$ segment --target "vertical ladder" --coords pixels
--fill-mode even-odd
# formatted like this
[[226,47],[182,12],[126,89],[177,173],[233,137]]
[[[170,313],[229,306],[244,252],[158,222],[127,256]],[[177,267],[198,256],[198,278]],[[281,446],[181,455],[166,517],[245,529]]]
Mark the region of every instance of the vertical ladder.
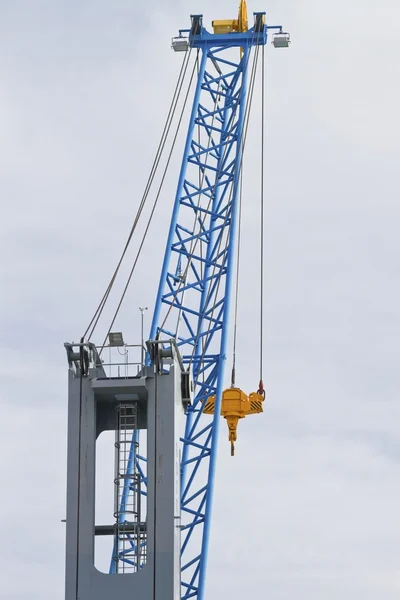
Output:
[[146,563],[146,525],[142,522],[141,489],[141,480],[137,468],[138,442],[137,403],[125,403],[117,405],[117,422],[115,444],[115,507],[114,511],[116,535],[115,551],[113,557],[116,573],[135,573]]

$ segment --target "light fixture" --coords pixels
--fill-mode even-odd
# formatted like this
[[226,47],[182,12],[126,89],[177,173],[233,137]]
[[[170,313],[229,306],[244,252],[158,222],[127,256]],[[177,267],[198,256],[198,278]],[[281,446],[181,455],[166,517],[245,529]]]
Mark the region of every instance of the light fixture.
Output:
[[172,47],[175,52],[185,52],[187,51],[189,47],[189,43],[188,39],[182,36],[180,36],[172,39]]
[[111,332],[108,334],[109,346],[114,347],[121,347],[125,345],[124,342],[122,332]]
[[272,43],[273,44],[275,48],[288,48],[290,43],[290,34],[288,33],[281,32],[274,35]]

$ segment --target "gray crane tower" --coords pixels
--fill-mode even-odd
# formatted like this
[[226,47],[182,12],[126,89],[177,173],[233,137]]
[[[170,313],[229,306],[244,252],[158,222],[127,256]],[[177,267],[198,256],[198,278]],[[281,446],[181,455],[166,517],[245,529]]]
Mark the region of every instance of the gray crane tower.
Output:
[[[128,373],[115,377],[107,377],[96,347],[91,343],[65,344],[69,366],[67,504],[66,534],[66,600],[108,600],[116,598],[135,598],[142,600],[180,600],[180,472],[179,439],[180,423],[187,405],[191,400],[192,386],[189,373],[184,368],[174,340],[147,343],[147,349],[152,358],[152,367],[142,366],[136,374]],[[99,435],[106,430],[115,430],[115,505],[114,522],[95,526],[95,505],[96,441]],[[118,563],[109,575],[96,569],[94,559],[95,538],[98,534],[114,537],[115,561],[126,549],[124,565],[130,565],[131,569],[118,569]],[[140,479],[135,473],[135,463],[140,429],[147,432],[147,480],[146,515],[142,509]]]

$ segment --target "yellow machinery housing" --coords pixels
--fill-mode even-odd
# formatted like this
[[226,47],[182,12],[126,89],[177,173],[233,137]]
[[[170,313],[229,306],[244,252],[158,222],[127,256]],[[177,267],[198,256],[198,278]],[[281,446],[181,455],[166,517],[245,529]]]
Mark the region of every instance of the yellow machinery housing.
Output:
[[213,30],[215,34],[224,34],[234,32],[244,32],[248,30],[248,26],[247,7],[245,0],[241,0],[239,7],[238,19],[230,20],[215,20],[212,22]]
[[[264,411],[262,404],[264,400],[264,395],[256,392],[251,393],[247,396],[240,388],[232,387],[223,391],[221,406],[221,414],[227,421],[229,432],[229,440],[231,443],[231,455],[234,456],[234,444],[237,439],[237,427],[239,419],[245,418],[247,415],[260,413]],[[215,410],[215,395],[209,398],[206,403],[203,410],[204,414],[214,414]]]

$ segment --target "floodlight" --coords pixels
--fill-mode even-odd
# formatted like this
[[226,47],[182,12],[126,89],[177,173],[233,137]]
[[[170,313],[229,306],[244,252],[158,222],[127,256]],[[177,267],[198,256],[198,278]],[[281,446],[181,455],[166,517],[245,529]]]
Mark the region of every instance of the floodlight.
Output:
[[172,47],[175,52],[185,52],[189,49],[189,44],[188,39],[183,37],[184,36],[178,36],[180,37],[173,38],[172,41]]
[[114,347],[121,347],[125,345],[124,342],[122,332],[111,332],[108,334],[109,346]]
[[288,48],[290,43],[290,34],[288,33],[281,32],[274,35],[272,43],[273,44],[275,48]]

